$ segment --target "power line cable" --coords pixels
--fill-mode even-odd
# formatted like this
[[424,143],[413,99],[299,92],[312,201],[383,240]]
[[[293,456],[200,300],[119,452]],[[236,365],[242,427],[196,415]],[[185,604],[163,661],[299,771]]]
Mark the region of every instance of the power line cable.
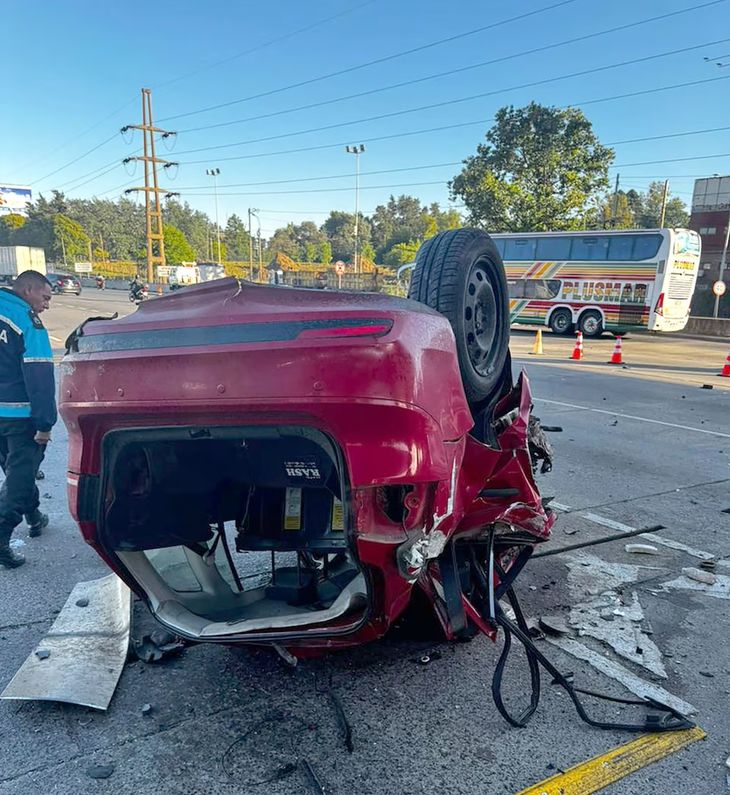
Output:
[[[55,148],[30,163],[20,167],[20,170],[25,170],[32,167],[37,164],[43,162],[65,148],[71,143],[86,135],[134,103],[137,100],[130,100],[119,107],[80,133],[69,139]],[[28,183],[32,185],[58,172],[53,172],[45,177],[34,180]],[[99,147],[111,140],[114,136],[99,145]],[[86,153],[90,154],[95,148]]]
[[[184,129],[178,132],[183,133],[194,132],[225,127],[248,122],[271,118],[295,112],[317,108],[349,100],[372,95],[386,91],[409,86],[456,74],[462,73],[526,56],[539,53],[650,23],[727,0],[712,0],[712,2],[673,12],[656,16],[557,42],[465,66],[356,93],[262,114],[244,118]],[[707,46],[717,43],[711,41]]]
[[[697,48],[693,47],[640,58],[548,79],[481,93],[474,95],[413,108],[341,123],[243,141],[209,147],[204,147],[181,151],[180,155],[230,148],[316,132],[393,117],[456,104],[497,94],[606,70],[657,58]],[[713,78],[708,78],[601,98],[585,100],[573,103],[569,106],[578,106],[605,102],[657,93],[664,91],[710,83],[730,78],[730,74]],[[220,161],[267,155],[248,155],[244,156],[218,158]],[[321,145],[292,151],[310,151],[320,148],[329,148],[328,145]],[[187,161],[188,164],[206,163],[205,159],[198,161]],[[363,139],[363,141],[382,140],[381,138]],[[342,145],[338,143],[329,146]]]
[[116,131],[114,134],[100,143],[51,172],[41,177],[30,182],[29,185],[34,185],[47,179],[81,160],[107,144],[117,137],[118,133]]
[[[274,89],[199,109],[166,117],[160,120],[161,123],[176,119],[200,114],[276,94],[354,72],[371,66],[381,64],[444,44],[451,42],[533,16],[576,2],[578,0],[561,0],[555,3],[496,22],[412,48],[329,73]],[[713,0],[707,5],[711,5],[728,0]]]
[[[275,180],[221,184],[218,185],[219,190],[227,188],[264,186],[336,179],[352,179],[352,172],[344,173]],[[726,127],[710,128],[629,139],[618,141],[609,141],[604,144],[608,146],[637,142],[642,142],[724,131],[730,130],[730,126]],[[463,165],[463,158],[462,160],[389,169],[384,169],[360,172],[361,176],[376,175]],[[186,191],[207,190],[209,185],[190,185],[180,187],[179,190]],[[611,168],[618,168],[622,166],[611,166]],[[483,123],[482,119],[477,123]]]
[[[367,0],[367,1],[335,14],[269,40],[253,47],[171,79],[155,85],[154,88],[161,88],[191,77],[208,70],[261,50],[265,48],[310,31],[315,28],[362,9],[376,2],[376,0]],[[174,116],[159,120],[163,122],[175,118]]]

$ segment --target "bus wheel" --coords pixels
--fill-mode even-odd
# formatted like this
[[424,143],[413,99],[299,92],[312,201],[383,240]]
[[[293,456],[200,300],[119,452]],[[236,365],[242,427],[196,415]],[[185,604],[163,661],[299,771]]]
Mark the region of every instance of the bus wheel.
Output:
[[568,309],[563,308],[557,310],[551,315],[549,325],[552,331],[557,334],[562,335],[570,333],[573,327],[572,314]]
[[594,310],[590,310],[583,313],[580,317],[578,323],[579,330],[587,337],[600,337],[603,332],[603,322],[600,313]]
[[465,395],[472,406],[494,399],[504,387],[509,341],[509,308],[507,282],[501,258],[490,236],[481,230],[464,228],[443,232],[426,241],[418,251],[409,289],[409,297],[427,305],[443,314],[450,322],[454,332]]

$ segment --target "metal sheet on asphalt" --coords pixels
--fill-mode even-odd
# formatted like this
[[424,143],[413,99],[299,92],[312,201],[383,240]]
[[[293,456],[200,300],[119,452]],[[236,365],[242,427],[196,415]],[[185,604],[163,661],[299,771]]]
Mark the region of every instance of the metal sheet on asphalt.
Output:
[[129,589],[114,573],[101,579],[77,583],[48,633],[28,657],[0,696],[5,699],[62,701],[104,710],[108,707],[125,663],[129,641],[131,621],[131,595]]

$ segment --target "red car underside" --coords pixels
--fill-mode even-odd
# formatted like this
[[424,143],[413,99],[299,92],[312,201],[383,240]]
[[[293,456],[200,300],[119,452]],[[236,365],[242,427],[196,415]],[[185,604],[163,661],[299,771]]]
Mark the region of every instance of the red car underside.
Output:
[[[452,329],[443,316],[416,302],[386,296],[257,286],[226,279],[150,301],[126,318],[88,322],[72,339],[62,366],[61,412],[70,432],[69,501],[85,539],[169,629],[190,639],[230,643],[278,644],[301,653],[350,646],[383,636],[419,587],[430,600],[448,638],[456,635],[445,579],[445,561],[456,560],[454,549],[482,551],[485,538],[500,538],[498,564],[508,573],[518,549],[504,542],[512,535],[535,543],[548,539],[554,516],[544,509],[533,478],[528,443],[530,391],[524,375],[487,418],[495,434],[489,447],[473,434],[474,419],[464,396]],[[468,585],[462,578],[463,606],[474,625]]]

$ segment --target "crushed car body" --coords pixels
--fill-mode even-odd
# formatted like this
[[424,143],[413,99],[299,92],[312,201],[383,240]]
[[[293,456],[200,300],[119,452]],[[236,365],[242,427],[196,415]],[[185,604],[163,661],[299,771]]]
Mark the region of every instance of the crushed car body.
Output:
[[70,433],[68,484],[71,509],[86,540],[144,601],[164,627],[191,640],[233,643],[277,644],[299,651],[344,647],[381,637],[408,606],[415,587],[428,595],[449,639],[465,628],[455,625],[443,582],[444,560],[452,561],[454,542],[479,541],[488,529],[546,540],[553,521],[535,486],[527,440],[531,400],[525,376],[512,388],[508,358],[503,364],[498,399],[476,418],[490,426],[485,441],[474,435],[475,416],[465,394],[454,331],[447,317],[417,301],[378,295],[260,286],[230,278],[190,288],[144,304],[127,318],[89,321],[71,337],[62,368],[61,411]]

